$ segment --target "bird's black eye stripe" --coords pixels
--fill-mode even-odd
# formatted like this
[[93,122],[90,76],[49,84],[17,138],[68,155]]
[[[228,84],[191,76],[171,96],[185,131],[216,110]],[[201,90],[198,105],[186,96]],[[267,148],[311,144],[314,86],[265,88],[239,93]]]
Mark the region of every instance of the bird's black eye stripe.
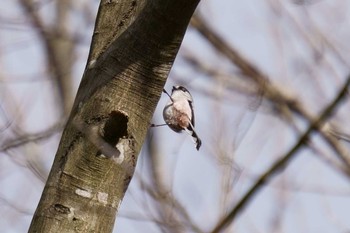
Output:
[[189,92],[185,87],[181,86],[173,86],[173,87],[172,91],[179,90],[180,90],[184,92]]
[[179,89],[185,92],[189,92],[188,91],[185,87],[181,86],[179,86]]

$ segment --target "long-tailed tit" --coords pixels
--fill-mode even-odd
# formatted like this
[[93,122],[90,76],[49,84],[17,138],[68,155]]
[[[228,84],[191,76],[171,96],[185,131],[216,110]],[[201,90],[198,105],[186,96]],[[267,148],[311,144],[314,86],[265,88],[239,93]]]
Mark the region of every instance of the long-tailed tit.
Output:
[[174,131],[178,133],[184,130],[191,136],[196,146],[196,148],[198,151],[201,145],[201,141],[194,129],[195,121],[194,116],[193,103],[193,99],[190,93],[185,87],[181,86],[174,86],[170,95],[164,90],[162,91],[169,96],[170,100],[166,105],[163,111],[163,116],[164,120],[169,127]]

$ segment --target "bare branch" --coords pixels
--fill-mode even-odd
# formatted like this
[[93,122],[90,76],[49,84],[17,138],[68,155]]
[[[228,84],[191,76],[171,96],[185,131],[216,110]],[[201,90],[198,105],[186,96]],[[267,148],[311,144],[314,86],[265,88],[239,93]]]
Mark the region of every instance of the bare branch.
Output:
[[44,140],[49,137],[57,133],[61,132],[65,123],[61,122],[59,122],[54,125],[46,130],[38,133],[25,135],[22,135],[14,139],[8,140],[3,143],[0,147],[0,151],[6,151],[23,145],[30,142],[36,142],[42,140]]
[[[295,98],[287,95],[271,84],[266,75],[265,75],[235,50],[230,46],[213,31],[209,28],[201,17],[195,14],[191,22],[194,27],[220,52],[228,58],[234,64],[241,69],[242,73],[253,80],[259,88],[258,99],[260,104],[261,100],[261,96],[270,101],[274,107],[281,115],[286,117],[286,120],[290,120],[290,112],[292,111],[306,120],[311,124],[317,120],[303,108],[301,103]],[[336,153],[336,154],[343,162],[350,170],[350,158],[341,147],[333,140],[322,132],[320,128],[316,128],[321,134],[321,135]]]
[[273,175],[275,175],[283,170],[293,158],[295,158],[299,149],[301,149],[303,145],[307,144],[311,133],[321,127],[323,122],[333,113],[335,109],[344,98],[348,91],[348,87],[350,83],[350,75],[341,89],[339,93],[333,101],[327,106],[316,120],[310,124],[308,128],[298,141],[289,152],[277,161],[264,173],[261,176],[245,195],[232,210],[226,217],[219,222],[217,226],[213,229],[212,233],[218,233],[224,229],[229,224],[234,220],[238,213],[242,211],[251,200],[263,186],[264,183],[269,182]]

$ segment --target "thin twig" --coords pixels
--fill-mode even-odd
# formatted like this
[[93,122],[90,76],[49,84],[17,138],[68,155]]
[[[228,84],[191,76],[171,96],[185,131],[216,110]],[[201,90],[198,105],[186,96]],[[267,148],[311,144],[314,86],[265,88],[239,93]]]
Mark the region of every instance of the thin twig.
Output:
[[[201,33],[205,39],[207,39],[216,49],[230,60],[234,64],[239,68],[244,76],[254,81],[260,90],[257,94],[260,104],[262,97],[263,97],[270,101],[275,108],[288,118],[291,111],[308,121],[310,124],[315,121],[315,117],[308,113],[295,98],[291,98],[285,94],[280,90],[271,84],[267,76],[264,74],[227,43],[205,23],[203,19],[197,14],[191,19],[191,25]],[[350,169],[350,160],[340,145],[322,131],[320,126],[317,130],[323,138],[334,151],[340,160],[346,165],[347,169]]]
[[64,124],[63,122],[59,122],[57,123],[51,127],[41,132],[37,133],[24,135],[17,137],[17,138],[5,141],[0,147],[1,152],[18,147],[30,142],[35,142],[46,139],[47,138],[59,132],[63,129]]
[[263,186],[267,182],[275,175],[283,170],[293,158],[295,158],[297,154],[296,153],[302,146],[308,143],[308,140],[311,133],[321,127],[325,120],[332,114],[334,110],[338,105],[341,100],[346,96],[350,82],[350,75],[346,81],[341,90],[334,100],[324,110],[320,115],[315,121],[311,123],[309,127],[290,151],[280,159],[273,164],[270,169],[269,169],[263,174],[260,177],[256,182],[246,194],[231,211],[224,219],[223,218],[211,233],[218,233],[230,224],[235,218],[239,212],[241,212]]

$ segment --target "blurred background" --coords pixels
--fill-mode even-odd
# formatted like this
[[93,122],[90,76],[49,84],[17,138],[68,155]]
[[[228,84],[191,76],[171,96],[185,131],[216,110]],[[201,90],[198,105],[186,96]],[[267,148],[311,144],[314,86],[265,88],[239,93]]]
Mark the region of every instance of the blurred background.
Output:
[[[202,147],[198,152],[187,134],[176,134],[167,127],[151,128],[139,157],[136,171],[122,203],[113,232],[209,232],[217,226],[224,216],[232,211],[258,179],[294,147],[299,148],[288,155],[290,159],[279,172],[271,172],[271,177],[254,196],[224,232],[306,232],[350,232],[349,214],[350,210],[349,160],[350,108],[348,95],[341,101],[333,101],[350,74],[350,2],[342,0],[219,0],[202,0],[191,22],[165,88],[170,91],[173,85],[184,85],[191,93],[194,99],[197,132],[202,140]],[[86,63],[99,0],[2,0],[0,8],[0,232],[26,232],[40,197]],[[162,110],[169,97],[162,95],[152,123],[163,124]],[[312,132],[306,140],[300,137],[320,115],[327,121]],[[324,114],[324,110],[333,103],[336,107],[332,114]]]

